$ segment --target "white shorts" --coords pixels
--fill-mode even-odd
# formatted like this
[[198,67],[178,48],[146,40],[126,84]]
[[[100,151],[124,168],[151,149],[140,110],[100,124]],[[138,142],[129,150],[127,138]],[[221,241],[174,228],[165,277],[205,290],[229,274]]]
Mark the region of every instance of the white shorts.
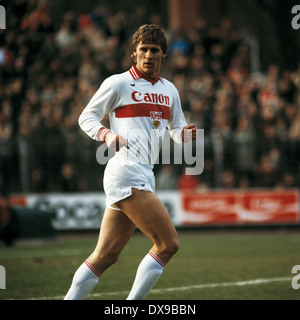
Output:
[[148,191],[155,192],[155,178],[153,172],[153,165],[142,164],[126,159],[121,158],[116,155],[108,161],[105,171],[104,176],[104,189],[106,196],[106,206],[113,209],[118,210],[116,207],[112,207],[112,203],[113,204],[119,201],[128,197],[132,194],[132,188]]

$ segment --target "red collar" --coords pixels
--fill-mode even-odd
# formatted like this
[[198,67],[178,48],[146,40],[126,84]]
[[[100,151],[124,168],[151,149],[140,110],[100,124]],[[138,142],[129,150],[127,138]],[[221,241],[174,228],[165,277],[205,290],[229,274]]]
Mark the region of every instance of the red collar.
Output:
[[142,78],[146,80],[147,81],[152,83],[152,85],[156,84],[158,81],[162,79],[159,73],[158,76],[155,80],[153,80],[151,79],[143,76],[138,70],[136,67],[136,65],[133,65],[129,70],[129,72],[135,81],[136,80],[140,78]]

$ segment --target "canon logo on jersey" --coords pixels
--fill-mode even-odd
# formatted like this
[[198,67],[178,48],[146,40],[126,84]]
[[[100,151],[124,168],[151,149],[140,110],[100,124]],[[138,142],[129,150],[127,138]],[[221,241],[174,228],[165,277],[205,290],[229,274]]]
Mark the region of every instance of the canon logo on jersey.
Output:
[[133,101],[138,102],[145,101],[143,102],[158,104],[170,106],[170,97],[162,94],[152,93],[146,93],[144,94],[140,92],[136,91],[133,91],[131,95]]

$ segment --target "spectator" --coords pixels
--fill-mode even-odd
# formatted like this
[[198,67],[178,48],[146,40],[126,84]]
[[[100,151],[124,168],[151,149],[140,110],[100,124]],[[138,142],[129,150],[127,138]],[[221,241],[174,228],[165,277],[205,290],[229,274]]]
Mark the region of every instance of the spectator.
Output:
[[256,168],[256,178],[255,185],[259,186],[263,188],[265,187],[268,188],[274,187],[278,178],[278,169],[271,160],[270,154],[267,152],[263,154],[262,154],[259,160],[259,162]]
[[297,185],[296,181],[296,177],[290,172],[285,172],[283,175],[282,179],[276,186],[279,188],[285,188],[283,189],[291,188],[295,188]]
[[37,130],[38,130],[40,136],[39,139],[38,150],[37,155],[38,153],[41,169],[48,184],[49,190],[55,190],[58,186],[59,176],[60,178],[61,167],[64,161],[65,155],[65,142],[61,131],[58,125],[53,118],[53,113],[43,119]]
[[228,170],[224,170],[222,174],[221,187],[224,189],[232,189],[237,187],[236,179],[235,175],[233,171],[226,169]]
[[62,49],[67,48],[73,45],[74,43],[74,35],[73,35],[70,22],[66,21],[61,26],[58,32],[56,33],[55,38],[55,42],[61,50]]
[[233,135],[234,153],[235,168],[238,175],[238,179],[245,178],[252,184],[253,182],[253,173],[256,161],[256,153],[257,155],[256,146],[256,136],[254,131],[251,125],[249,117],[244,116],[238,119],[238,126]]
[[185,169],[183,169],[183,171],[179,177],[178,180],[177,184],[177,188],[182,191],[187,191],[192,190],[197,188],[200,182],[199,177],[199,176],[190,175],[186,175],[185,173]]
[[11,206],[10,207],[8,194],[5,192],[4,194],[0,194],[0,240],[2,240],[6,246],[10,246],[14,244],[15,239],[19,237],[20,235],[20,228],[18,219],[16,211]]
[[78,184],[78,179],[75,175],[75,170],[72,164],[70,163],[64,163],[62,166],[61,172],[61,176],[60,189],[62,192],[74,192],[79,191]]
[[15,142],[13,134],[13,130],[11,122],[10,123],[6,116],[2,111],[0,114],[0,187],[0,191],[8,193],[12,187],[13,173],[14,172],[13,168],[15,164]]
[[285,156],[284,165],[287,171],[293,172],[297,172],[298,166],[299,166],[300,152],[300,132],[299,128],[295,125],[292,125],[288,131],[288,138],[285,142],[282,149],[284,156]]
[[172,166],[167,164],[166,165],[162,165],[161,169],[156,176],[156,186],[157,190],[171,190],[176,189],[177,185],[177,177]]
[[17,150],[19,158],[20,187],[21,185],[20,192],[27,193],[31,192],[31,181],[32,173],[35,168],[36,156],[35,152],[35,148],[32,135],[32,127],[26,122],[24,121],[19,124],[19,132],[17,138]]

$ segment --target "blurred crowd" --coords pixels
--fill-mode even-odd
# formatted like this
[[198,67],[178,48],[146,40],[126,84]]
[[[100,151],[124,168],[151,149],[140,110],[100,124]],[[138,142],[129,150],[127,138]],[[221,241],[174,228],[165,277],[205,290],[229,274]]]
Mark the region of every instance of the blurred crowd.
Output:
[[7,9],[7,30],[0,30],[0,181],[3,192],[69,192],[102,190],[102,178],[104,167],[96,162],[96,151],[100,144],[87,137],[78,126],[78,117],[104,79],[110,75],[128,70],[132,64],[129,42],[131,34],[142,24],[155,23],[165,27],[169,40],[169,50],[167,58],[163,65],[162,76],[174,82],[179,91],[184,112],[188,121],[196,124],[198,128],[205,130],[205,164],[203,173],[198,176],[185,176],[184,165],[161,165],[156,166],[157,189],[218,188],[277,188],[300,187],[300,66],[294,70],[286,70],[275,64],[270,64],[264,72],[253,72],[250,59],[251,51],[241,32],[233,26],[230,20],[224,18],[217,27],[212,27],[203,19],[196,20],[194,27],[187,31],[168,29],[161,16],[142,5],[136,6],[132,14],[123,10],[111,10],[104,5],[95,6],[89,13],[66,12],[61,20],[56,22],[50,0],[14,0]]

